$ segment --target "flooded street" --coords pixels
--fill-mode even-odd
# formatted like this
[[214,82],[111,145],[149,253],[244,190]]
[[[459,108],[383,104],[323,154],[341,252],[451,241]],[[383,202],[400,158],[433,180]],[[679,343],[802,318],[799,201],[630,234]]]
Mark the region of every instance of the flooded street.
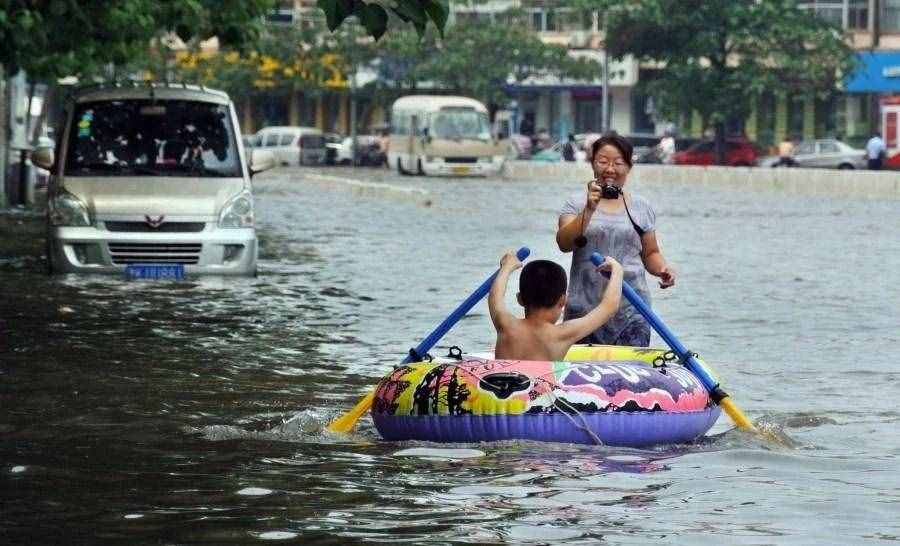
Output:
[[[569,194],[582,190],[579,180],[525,181],[396,177],[387,171],[336,169],[281,169],[254,179],[260,247],[259,276],[247,279],[193,278],[177,283],[44,274],[42,219],[32,214],[0,214],[0,543],[239,544],[262,542],[345,544],[357,542],[639,544],[875,544],[900,542],[900,409],[900,372],[894,352],[900,343],[900,202],[836,196],[814,197],[768,191],[674,186],[663,181],[629,186],[656,207],[660,244],[680,276],[673,290],[652,289],[655,309],[682,341],[715,368],[734,401],[752,419],[783,426],[799,447],[775,447],[736,432],[723,414],[706,442],[644,450],[522,442],[457,445],[382,442],[367,416],[349,437],[326,433],[323,425],[350,407],[494,270],[504,249],[529,246],[533,257],[570,263],[554,242],[557,212]],[[491,348],[494,332],[483,301],[431,351],[442,356],[452,344],[471,352]]]

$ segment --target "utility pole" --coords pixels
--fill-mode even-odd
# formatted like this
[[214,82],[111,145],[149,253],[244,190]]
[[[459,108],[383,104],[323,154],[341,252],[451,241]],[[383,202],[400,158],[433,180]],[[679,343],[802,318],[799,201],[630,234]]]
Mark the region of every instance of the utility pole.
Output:
[[605,14],[600,14],[599,17],[602,17],[603,35],[602,87],[601,122],[602,133],[608,132],[610,124],[609,115],[609,66],[608,43],[608,31]]
[[606,41],[604,39],[603,65],[602,76],[603,76],[602,89],[602,117],[601,122],[602,132],[605,133],[609,131],[609,72],[608,67],[609,57],[608,55]]

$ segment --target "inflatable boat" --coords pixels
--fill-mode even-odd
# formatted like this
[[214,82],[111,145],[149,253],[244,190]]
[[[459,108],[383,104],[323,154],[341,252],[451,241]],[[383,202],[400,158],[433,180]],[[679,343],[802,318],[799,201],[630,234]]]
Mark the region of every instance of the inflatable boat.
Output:
[[489,354],[459,355],[457,359],[402,364],[384,377],[377,386],[372,404],[372,417],[378,431],[386,440],[422,440],[440,442],[473,442],[517,439],[637,447],[692,442],[709,430],[720,415],[720,408],[713,403],[700,380],[686,368],[675,362],[675,354],[660,349],[608,346],[577,346],[570,350],[562,362],[497,360]]

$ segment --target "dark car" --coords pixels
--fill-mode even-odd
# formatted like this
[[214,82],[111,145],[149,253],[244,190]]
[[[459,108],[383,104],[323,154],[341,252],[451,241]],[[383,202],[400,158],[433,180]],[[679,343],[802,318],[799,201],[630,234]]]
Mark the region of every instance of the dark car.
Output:
[[334,133],[325,133],[324,135],[326,151],[325,158],[325,164],[330,165],[334,165],[338,163],[337,157],[341,142],[343,138],[340,134]]
[[[729,166],[753,166],[759,154],[755,146],[745,139],[741,138],[726,138],[725,164]],[[705,140],[695,144],[686,150],[676,152],[673,157],[674,163],[681,165],[715,165],[715,143],[710,140]]]

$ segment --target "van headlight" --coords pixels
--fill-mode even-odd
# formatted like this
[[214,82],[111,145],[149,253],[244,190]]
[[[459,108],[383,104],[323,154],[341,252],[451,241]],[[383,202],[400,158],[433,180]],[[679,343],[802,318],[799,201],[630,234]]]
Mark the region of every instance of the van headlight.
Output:
[[49,221],[52,226],[79,227],[89,226],[92,224],[89,212],[87,206],[81,199],[70,193],[63,190],[51,197],[48,203]]
[[218,224],[220,228],[245,228],[254,226],[254,208],[252,195],[250,191],[245,190],[230,199],[223,208],[220,214]]

